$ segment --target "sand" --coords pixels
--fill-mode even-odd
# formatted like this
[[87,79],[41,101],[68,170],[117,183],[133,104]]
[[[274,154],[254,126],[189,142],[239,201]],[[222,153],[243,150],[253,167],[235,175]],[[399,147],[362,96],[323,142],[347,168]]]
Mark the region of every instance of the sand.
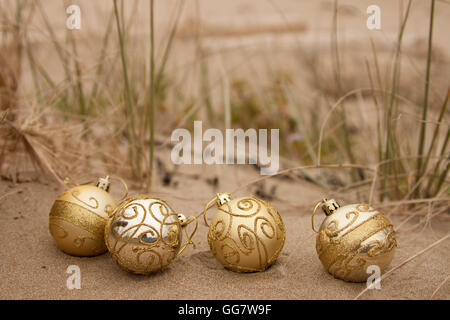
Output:
[[[73,257],[65,254],[58,249],[48,231],[48,214],[53,202],[64,187],[36,182],[14,185],[6,181],[0,181],[0,195],[8,194],[0,200],[0,258],[0,299],[352,299],[365,288],[365,284],[348,283],[335,279],[322,268],[315,251],[315,233],[311,230],[310,219],[311,208],[323,195],[319,189],[305,182],[295,182],[279,178],[270,180],[265,187],[269,190],[272,185],[276,185],[275,199],[271,202],[279,211],[286,225],[287,235],[285,246],[277,262],[265,272],[246,274],[235,273],[224,269],[210,253],[206,238],[207,228],[201,223],[194,241],[201,241],[196,249],[189,247],[165,271],[147,276],[133,275],[121,269],[107,253],[97,257],[87,258]],[[448,276],[450,261],[448,239],[395,272],[383,282],[381,290],[372,290],[363,295],[362,299],[428,299],[441,282]],[[175,178],[176,187],[157,188],[156,194],[163,197],[177,210],[189,215],[198,213],[217,190],[200,178],[191,178],[181,174]],[[399,245],[391,266],[395,266],[445,235],[450,228],[450,221],[437,218],[427,227],[418,229],[414,232],[406,232],[416,221],[404,226],[397,234]],[[229,166],[220,170],[219,177],[224,177],[219,191],[230,191],[252,178],[258,177],[258,172],[251,167]],[[70,264],[79,266],[81,273],[81,289],[70,290],[65,286],[69,274],[65,273]],[[448,281],[433,298],[438,299],[450,299],[450,285]],[[207,177],[217,173],[218,169],[197,166],[191,169]],[[398,224],[405,216],[395,215],[390,217],[394,224]],[[120,191],[117,187],[112,193],[119,197]],[[291,205],[295,204],[303,208],[296,208]]]
[[[0,299],[352,299],[365,288],[365,284],[348,283],[335,279],[324,270],[315,252],[315,234],[311,229],[310,216],[313,205],[325,195],[322,190],[302,180],[271,179],[265,187],[268,192],[275,184],[276,190],[272,203],[279,211],[286,225],[287,235],[285,246],[277,262],[264,273],[240,274],[225,270],[210,253],[206,238],[207,227],[201,224],[194,240],[200,242],[196,249],[189,247],[167,270],[147,276],[137,276],[124,271],[106,254],[91,258],[80,258],[66,255],[57,248],[48,230],[48,214],[53,202],[64,188],[53,183],[32,182],[13,185],[10,181],[0,180]],[[208,0],[201,1],[202,21],[212,27],[229,27],[235,32],[254,26],[266,27],[288,22],[305,24],[305,31],[293,35],[277,36],[279,43],[296,43],[329,46],[332,11],[332,1],[308,1],[288,0],[276,1],[284,16],[275,10],[269,1],[251,0],[228,1]],[[229,191],[258,176],[258,172],[249,166],[185,167],[181,170],[190,170],[189,175],[179,174],[171,186],[161,187],[161,176],[154,182],[154,194],[164,198],[177,210],[188,215],[199,213],[216,192]],[[450,239],[403,266],[382,282],[382,289],[369,291],[363,295],[362,299],[428,299],[448,275],[450,268]],[[398,1],[353,1],[340,1],[348,9],[341,12],[345,18],[341,20],[340,29],[345,31],[345,38],[370,47],[370,38],[378,40],[389,48],[394,42],[398,29]],[[449,216],[434,218],[430,224],[409,231],[418,221],[413,219],[402,227],[397,234],[399,246],[391,266],[397,265],[447,234],[450,229]],[[406,54],[415,53],[413,44],[418,40],[426,39],[428,30],[428,1],[415,1],[405,36]],[[83,30],[77,35],[83,40],[102,36],[110,8],[97,2],[93,11],[89,1],[80,1],[83,12]],[[449,6],[439,2],[434,36],[436,48],[448,53],[450,44],[447,33]],[[226,37],[206,38],[204,45],[213,49],[256,42],[264,44],[267,35],[230,39]],[[64,75],[55,62],[52,46],[46,35],[36,32],[36,41],[43,46],[36,54],[42,55],[49,73]],[[59,2],[46,1],[44,5],[59,38],[65,35],[64,25],[66,16]],[[165,36],[168,26],[167,20],[175,1],[157,1],[157,37]],[[382,10],[382,30],[370,32],[365,26],[367,16],[365,10],[369,4],[379,4]],[[70,265],[78,265],[81,271],[81,289],[69,290],[65,284],[69,275],[65,272]],[[147,5],[142,1],[141,17],[135,21],[135,34],[143,36],[148,30]],[[446,282],[435,295],[434,299],[450,299],[450,282]],[[194,6],[189,6],[184,15],[181,25],[195,16]],[[106,172],[100,171],[73,178],[79,181],[88,180]],[[406,218],[406,214],[389,216],[396,226]],[[219,176],[219,186],[214,187],[205,180]],[[98,48],[94,46],[85,51],[92,57],[97,57]],[[82,57],[87,69],[96,65],[86,57]],[[131,187],[131,195],[139,192],[132,181],[128,181]],[[253,188],[238,195],[245,195],[256,190]],[[120,190],[114,189],[114,194],[120,197]],[[31,78],[24,77],[32,88]],[[170,162],[166,154],[162,160]]]

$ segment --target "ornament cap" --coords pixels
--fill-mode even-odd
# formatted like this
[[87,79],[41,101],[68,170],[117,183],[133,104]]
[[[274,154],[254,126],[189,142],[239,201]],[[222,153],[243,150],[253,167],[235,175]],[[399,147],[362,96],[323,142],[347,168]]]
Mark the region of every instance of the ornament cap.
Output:
[[188,220],[185,215],[181,214],[178,214],[177,216],[180,223],[182,227],[186,226],[188,221]]
[[109,176],[104,177],[106,178],[99,178],[96,185],[99,188],[108,192],[109,192],[110,184],[110,180]]
[[216,202],[219,207],[231,201],[230,193],[224,192],[226,193],[217,193],[217,200]]
[[328,216],[332,214],[337,211],[337,210],[340,206],[335,199],[323,199],[323,202],[322,209],[325,213]]

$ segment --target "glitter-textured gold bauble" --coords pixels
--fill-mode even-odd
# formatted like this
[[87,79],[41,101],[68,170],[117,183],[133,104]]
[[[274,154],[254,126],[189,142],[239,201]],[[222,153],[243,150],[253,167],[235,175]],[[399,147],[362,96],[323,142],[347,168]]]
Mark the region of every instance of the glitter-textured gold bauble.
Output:
[[367,268],[372,265],[378,266],[382,272],[387,268],[393,259],[394,249],[397,244],[393,227],[391,223],[383,214],[366,204],[353,204],[340,207],[334,199],[328,200],[324,199],[322,208],[327,216],[322,223],[316,239],[316,249],[320,260],[327,271],[335,277],[350,282],[364,282],[372,274],[367,272]]
[[104,253],[107,249],[104,242],[104,230],[107,219],[112,213],[116,205],[116,201],[107,191],[109,187],[109,177],[98,181],[97,186],[87,185],[80,185],[67,190],[57,198],[52,207],[49,216],[49,226],[50,232],[59,248],[66,253],[77,256],[94,256]]
[[263,201],[252,196],[248,197],[239,198],[231,200],[228,193],[217,194],[217,202],[218,210],[214,215],[211,221],[208,236],[208,243],[213,254],[224,267],[233,271],[240,272],[251,272],[262,271],[266,269],[274,263],[279,255],[284,245],[285,239],[285,228],[281,217],[275,208],[267,202]]
[[176,257],[179,252],[181,243],[181,224],[176,213],[172,209],[164,200],[147,196],[136,196],[128,199],[124,201],[115,209],[112,217],[108,222],[105,229],[105,242],[112,256],[121,267],[133,273],[140,274],[146,274],[163,269],[169,265]]

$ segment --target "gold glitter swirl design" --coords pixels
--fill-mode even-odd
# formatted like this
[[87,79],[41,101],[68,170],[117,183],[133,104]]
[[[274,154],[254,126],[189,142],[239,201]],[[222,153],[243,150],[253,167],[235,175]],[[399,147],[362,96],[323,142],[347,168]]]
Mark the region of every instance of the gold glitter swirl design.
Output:
[[[99,203],[97,199],[94,197],[89,197],[89,201],[91,201],[91,204],[82,200],[79,198],[80,194],[80,191],[76,189],[71,192],[72,197],[74,198],[85,205],[93,209],[97,209],[99,207]],[[92,202],[94,203],[92,206]]]
[[[144,274],[159,270],[167,267],[175,258],[179,249],[181,240],[181,227],[177,218],[177,214],[173,212],[164,200],[156,198],[149,198],[145,196],[140,196],[129,199],[118,206],[115,210],[112,218],[107,223],[105,235],[105,241],[110,252],[115,260],[125,269],[133,273]],[[128,221],[130,226],[121,230],[119,234],[112,236],[115,225],[124,224]],[[148,206],[143,204],[144,201],[149,201]]]
[[90,237],[78,236],[80,237],[76,237],[73,242],[76,247],[80,248],[84,246],[86,239],[89,239],[93,241],[95,241],[97,240],[91,237]]
[[68,232],[61,226],[56,222],[58,221],[52,221],[52,219],[51,219],[49,224],[50,226],[50,231],[53,237],[60,239],[63,239],[67,237],[68,236]]
[[[93,212],[86,208],[74,203],[62,200],[56,200],[50,212],[49,219],[49,226],[50,232],[60,248],[67,253],[79,256],[88,256],[100,254],[106,251],[106,247],[103,241],[105,223],[106,219],[99,216]],[[64,224],[67,228],[63,227]]]
[[114,209],[115,208],[111,205],[107,204],[108,205],[105,205],[104,211],[108,217],[111,217],[113,213]]
[[347,213],[346,214],[346,219],[349,220],[351,216],[352,217],[350,221],[345,225],[339,229],[339,224],[338,220],[333,220],[325,227],[324,231],[328,237],[334,237],[344,230],[350,227],[355,223],[359,216],[359,213],[355,211],[351,211]]
[[110,215],[116,205],[115,199],[106,191],[94,186],[80,185],[67,190],[62,193],[53,204],[49,214],[49,230],[59,249],[71,255],[80,256],[92,256],[104,253],[107,249],[104,240],[104,230],[108,216]]
[[356,209],[360,212],[375,212],[376,210],[372,208],[367,204],[358,204],[357,206],[356,204]]
[[278,212],[268,203],[253,197],[248,197],[230,201],[220,206],[218,211],[212,220],[208,234],[208,242],[212,252],[225,267],[232,270],[240,272],[248,272],[263,271],[275,262],[284,245],[285,237],[285,230],[283,222]]
[[[365,281],[368,276],[365,269],[372,264],[377,265],[382,269],[388,266],[393,256],[393,250],[397,245],[395,234],[392,224],[385,216],[369,206],[365,204],[359,204],[354,206],[355,210],[350,209],[344,214],[341,208],[330,216],[333,220],[323,226],[317,235],[316,248],[319,258],[326,269],[334,276],[343,280],[356,282]],[[369,215],[363,222],[355,223],[361,215]],[[346,221],[345,226],[339,228],[339,222]]]
[[50,212],[50,220],[63,220],[80,227],[88,231],[94,235],[103,235],[105,223],[106,219],[101,217],[95,213],[81,206],[74,203],[69,202],[62,200],[56,200]]
[[262,201],[258,199],[251,197],[250,198],[246,198],[242,199],[237,202],[237,209],[240,211],[238,212],[233,211],[229,203],[226,203],[218,209],[220,210],[230,215],[230,216],[239,217],[252,217],[259,213],[261,209],[261,205]]

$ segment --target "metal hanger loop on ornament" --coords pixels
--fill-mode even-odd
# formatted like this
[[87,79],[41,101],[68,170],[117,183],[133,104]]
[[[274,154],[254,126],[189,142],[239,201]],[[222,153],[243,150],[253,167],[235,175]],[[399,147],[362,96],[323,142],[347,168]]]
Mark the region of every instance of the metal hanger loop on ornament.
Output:
[[218,198],[217,194],[215,197],[208,202],[204,208],[203,215],[203,217],[205,225],[209,227],[209,225],[206,218],[206,213],[209,208],[210,208],[211,204],[215,202]]
[[[187,220],[182,223],[182,227],[184,230],[187,239],[185,244],[183,244],[183,245],[177,254],[177,256],[181,254],[186,248],[188,245],[192,245],[194,248],[195,250],[197,243],[193,242],[192,239],[196,232],[198,227],[198,220],[195,216],[191,216],[187,218]],[[194,229],[190,235],[187,232],[187,226],[193,219],[196,223]],[[189,219],[192,219],[190,222]]]
[[123,197],[121,198],[120,202],[127,198],[129,191],[128,187],[126,183],[122,178],[113,176],[114,177],[110,177],[111,180],[115,180],[120,182],[123,185],[125,193]]
[[313,231],[317,233],[319,232],[316,229],[315,231],[314,218],[315,213],[319,206],[325,203],[325,202],[326,201],[322,200],[316,204],[313,210],[311,218],[312,226]]

